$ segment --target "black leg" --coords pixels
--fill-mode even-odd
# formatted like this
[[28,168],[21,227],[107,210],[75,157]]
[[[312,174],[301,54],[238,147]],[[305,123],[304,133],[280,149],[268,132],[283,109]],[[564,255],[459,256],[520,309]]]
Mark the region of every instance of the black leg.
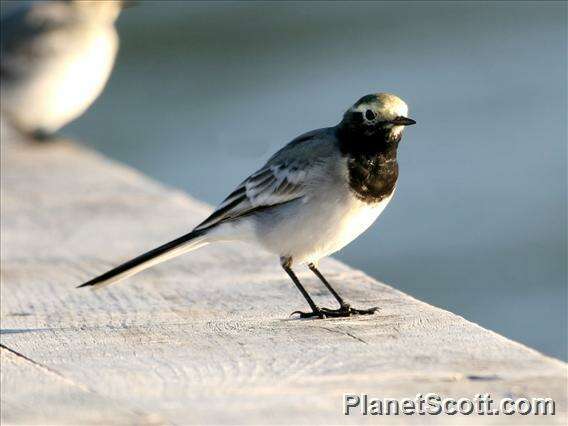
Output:
[[289,276],[308,303],[312,311],[307,313],[298,311],[291,313],[294,314],[299,313],[301,318],[317,317],[321,318],[325,318],[325,316],[319,307],[315,303],[308,293],[302,285],[297,277],[291,268],[292,260],[291,258],[281,258],[281,264],[283,268]]
[[334,297],[340,305],[342,307],[350,307],[335,290],[316,267],[313,263],[311,263],[307,265],[310,269],[320,280],[326,287]]
[[313,263],[308,264],[308,266],[313,273],[317,276],[330,292],[334,297],[340,305],[339,309],[331,310],[333,309],[322,308],[321,310],[326,316],[339,317],[355,315],[371,315],[375,313],[378,309],[378,307],[374,307],[369,309],[359,309],[353,308],[347,303],[343,299],[333,288]]

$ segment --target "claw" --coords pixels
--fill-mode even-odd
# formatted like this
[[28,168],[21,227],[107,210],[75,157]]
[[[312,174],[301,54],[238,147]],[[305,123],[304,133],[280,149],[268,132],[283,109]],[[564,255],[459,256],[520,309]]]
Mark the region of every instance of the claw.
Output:
[[371,315],[375,313],[380,308],[375,307],[368,309],[361,309],[353,308],[346,304],[342,306],[338,309],[334,309],[322,308],[321,310],[326,316],[333,317],[348,317],[354,315]]
[[347,317],[357,315],[372,315],[381,308],[375,307],[367,309],[359,309],[350,307],[347,303],[338,309],[319,308],[310,312],[295,311],[290,314],[290,316],[297,314],[299,314],[300,318],[312,318],[316,317],[322,319],[329,317]]
[[308,318],[317,317],[321,319],[325,319],[326,317],[325,313],[320,309],[319,308],[310,312],[295,311],[290,314],[290,316],[292,316],[296,314],[299,314],[300,318]]
[[365,309],[359,309],[351,308],[351,310],[354,314],[365,315],[371,315],[373,314],[381,308],[377,307],[371,307],[373,308]]

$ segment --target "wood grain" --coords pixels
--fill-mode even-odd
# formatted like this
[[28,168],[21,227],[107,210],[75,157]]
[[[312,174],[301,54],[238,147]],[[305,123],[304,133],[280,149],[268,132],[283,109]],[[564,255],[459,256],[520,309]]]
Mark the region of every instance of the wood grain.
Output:
[[[210,207],[182,193],[163,186],[130,169],[66,140],[36,146],[17,139],[2,129],[1,372],[2,424],[313,424],[398,423],[441,424],[566,424],[566,365],[443,310],[429,306],[334,260],[323,261],[322,269],[343,294],[358,307],[382,306],[378,316],[345,319],[301,320],[288,318],[291,311],[305,308],[303,300],[271,256],[243,244],[212,245],[152,269],[119,284],[99,291],[76,290],[74,286],[133,256],[187,232],[210,212]],[[413,397],[418,393],[438,392],[443,397],[472,397],[477,393],[490,393],[495,400],[504,397],[553,397],[556,401],[556,416],[415,416],[367,417],[342,415],[344,393],[363,393],[376,397]],[[323,288],[307,270],[298,274],[322,305],[334,304]]]

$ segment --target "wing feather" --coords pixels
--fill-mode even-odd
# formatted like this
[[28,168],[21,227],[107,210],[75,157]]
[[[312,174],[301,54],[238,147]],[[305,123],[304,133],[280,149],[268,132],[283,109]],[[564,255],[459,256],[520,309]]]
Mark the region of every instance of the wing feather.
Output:
[[295,139],[271,157],[265,165],[246,179],[232,192],[225,199],[211,215],[194,229],[197,231],[212,227],[224,222],[245,216],[255,211],[263,210],[299,199],[305,199],[309,196],[307,182],[315,180],[324,173],[326,161],[336,155],[338,151],[336,145],[335,132],[334,128],[325,128],[312,131],[304,134]]
[[53,13],[66,10],[67,6],[49,4],[38,4],[26,5],[15,9],[2,18],[0,28],[0,45],[2,52],[0,60],[0,73],[3,78],[12,78],[29,71],[30,66],[38,58],[42,58],[54,55],[53,46],[42,37],[49,33],[54,33],[69,25],[66,13]]
[[274,164],[268,164],[241,183],[219,206],[206,220],[196,227],[196,231],[214,226],[220,223],[247,215],[254,211],[267,208],[289,202],[305,196],[305,187],[304,182],[307,172],[300,165],[299,161]]

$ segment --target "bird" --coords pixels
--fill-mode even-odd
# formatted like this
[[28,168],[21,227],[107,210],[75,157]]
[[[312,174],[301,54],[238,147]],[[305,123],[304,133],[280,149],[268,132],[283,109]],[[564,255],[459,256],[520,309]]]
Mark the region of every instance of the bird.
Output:
[[22,133],[37,140],[49,139],[62,127],[82,115],[102,92],[112,71],[119,46],[119,38],[114,24],[123,8],[130,5],[126,0],[52,0],[34,3],[15,9],[1,20],[0,65],[0,79],[2,112],[13,127]]
[[[393,197],[398,177],[397,151],[405,127],[415,124],[415,120],[408,117],[408,106],[402,99],[390,93],[374,93],[361,98],[345,112],[340,123],[335,126],[310,131],[299,136],[278,151],[259,169],[248,177],[230,193],[210,215],[187,234],[154,249],[78,286],[97,288],[120,281],[159,263],[214,242],[241,241],[255,244],[279,257],[281,266],[304,298],[311,310],[292,312],[302,318],[343,317],[374,314],[378,308],[360,309],[352,307],[331,285],[317,267],[319,260],[336,252],[351,242],[372,225]],[[293,265],[305,265],[315,274],[339,304],[339,308],[318,307],[293,270]]]

